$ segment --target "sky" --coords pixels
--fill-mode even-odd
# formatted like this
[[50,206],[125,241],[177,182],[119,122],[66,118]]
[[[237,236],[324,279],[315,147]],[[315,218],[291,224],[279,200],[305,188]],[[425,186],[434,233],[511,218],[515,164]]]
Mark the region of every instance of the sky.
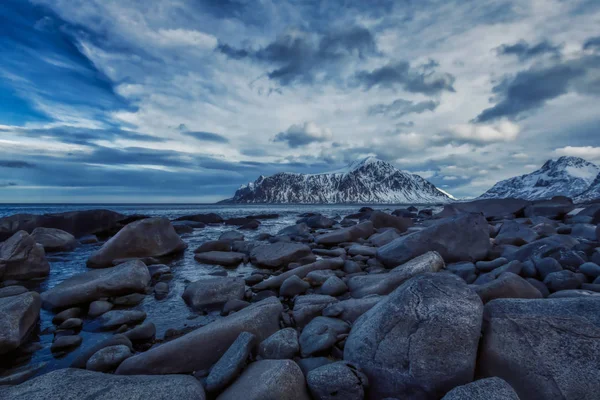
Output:
[[500,180],[531,172],[550,159],[569,154],[600,163],[600,2],[596,0],[325,0],[3,0],[0,6],[0,202],[211,202],[230,197],[240,185],[279,171],[313,173],[338,169],[360,157],[377,156],[408,172],[417,173],[456,197],[476,197]]

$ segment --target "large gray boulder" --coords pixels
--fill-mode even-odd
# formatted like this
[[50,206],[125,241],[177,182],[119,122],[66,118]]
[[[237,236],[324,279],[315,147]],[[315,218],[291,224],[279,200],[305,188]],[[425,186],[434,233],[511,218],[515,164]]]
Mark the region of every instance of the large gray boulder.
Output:
[[0,389],[0,398],[16,400],[79,400],[83,399],[106,400],[126,399],[131,400],[168,400],[172,399],[183,400],[205,400],[204,389],[198,380],[191,376],[179,375],[151,376],[121,376],[77,369],[59,369],[37,377],[18,385]]
[[547,257],[551,257],[557,255],[566,250],[570,250],[579,244],[579,241],[567,235],[554,235],[537,240],[521,247],[515,252],[510,254],[508,258],[521,261],[525,261],[530,259],[535,261]]
[[148,269],[144,263],[138,260],[133,260],[111,268],[90,271],[70,278],[41,294],[43,307],[47,309],[63,308],[74,305],[89,303],[100,298],[118,296],[134,293],[144,293],[151,279]]
[[366,239],[374,233],[374,227],[372,221],[366,221],[350,227],[337,230],[321,235],[315,238],[315,242],[320,245],[331,246],[346,242],[353,242],[359,239]]
[[376,256],[386,267],[393,267],[406,262],[429,251],[437,251],[447,263],[462,261],[477,261],[486,257],[490,248],[488,223],[481,214],[462,214],[457,216],[445,219],[432,226],[397,239],[379,248]]
[[471,383],[461,386],[455,388],[446,394],[441,400],[520,400],[519,397],[511,386],[505,381],[497,377],[493,377],[491,378],[481,379]]
[[106,347],[93,354],[86,363],[86,369],[88,370],[100,372],[107,372],[116,368],[124,360],[132,356],[131,348],[126,345],[115,345]]
[[311,294],[307,295],[297,296],[294,301],[292,315],[297,327],[302,328],[318,315],[328,306],[338,302],[337,298],[327,295]]
[[398,216],[391,215],[381,211],[372,211],[368,219],[372,222],[375,229],[386,228],[388,227],[397,229],[401,233],[406,231],[414,225],[412,219]]
[[159,257],[182,252],[187,246],[176,232],[171,223],[167,218],[149,218],[136,221],[127,225],[108,241],[98,250],[91,255],[87,263],[89,267],[98,268],[108,267],[113,265],[113,261],[119,259],[153,257]]
[[294,275],[300,278],[305,278],[311,271],[328,270],[339,269],[343,267],[345,262],[342,258],[332,258],[330,259],[319,260],[313,263],[301,266],[272,277],[253,286],[253,290],[279,289],[285,280]]
[[220,265],[226,267],[236,267],[244,261],[245,257],[245,253],[226,251],[211,251],[199,253],[194,256],[195,260],[201,263],[212,265]]
[[251,352],[256,344],[255,337],[252,333],[242,332],[230,347],[213,367],[210,372],[206,380],[206,390],[210,392],[221,390],[234,380],[241,372],[245,366]]
[[313,398],[321,400],[334,400],[338,399],[351,400],[363,400],[364,396],[365,388],[368,384],[368,378],[358,370],[351,364],[344,362],[336,362],[321,366],[310,371],[307,375],[307,383]]
[[350,299],[337,302],[329,305],[322,310],[323,316],[330,317],[334,317],[344,321],[352,323],[358,319],[362,315],[375,306],[380,301],[385,297],[377,295],[373,295],[357,299]]
[[300,349],[303,357],[308,357],[314,354],[327,351],[334,346],[339,335],[346,334],[350,331],[350,324],[336,318],[318,316],[311,321],[303,330],[299,338]]
[[293,360],[262,360],[251,364],[234,383],[219,396],[216,400],[310,400],[306,387],[304,376],[299,366]]
[[0,298],[0,354],[4,354],[18,348],[26,339],[35,326],[39,318],[41,301],[37,292],[27,292],[17,295]]
[[248,332],[255,335],[257,342],[261,342],[279,329],[279,320],[283,307],[277,298],[269,297],[228,316],[210,323],[180,337],[132,357],[123,362],[116,371],[117,374],[133,375],[137,374],[154,375],[180,373],[190,373],[195,371],[208,369],[217,362],[237,338],[241,332]]
[[444,268],[444,261],[439,253],[432,251],[417,257],[393,269],[389,273],[362,275],[351,277],[348,281],[348,285],[352,297],[359,298],[374,294],[383,295],[389,294],[407,280],[417,275],[429,272],[437,272]]
[[299,351],[298,332],[293,328],[286,328],[278,331],[263,341],[259,344],[258,353],[259,356],[264,359],[292,359]]
[[498,234],[494,240],[496,244],[507,244],[520,246],[534,241],[538,238],[538,234],[532,229],[526,225],[513,221],[508,221],[503,223]]
[[250,254],[250,258],[252,263],[260,267],[274,269],[278,269],[282,267],[286,267],[289,263],[296,261],[312,254],[310,247],[304,244],[294,243],[279,242],[277,243],[262,245],[253,248]]
[[42,245],[47,252],[69,251],[77,247],[78,243],[77,239],[69,233],[59,229],[39,227],[33,231],[31,235],[37,243]]
[[357,365],[369,379],[369,399],[382,399],[387,397],[425,399],[439,398],[456,386],[473,381],[483,310],[483,305],[480,299],[466,284],[462,279],[450,273],[427,273],[410,279],[367,312],[355,322],[347,339],[344,352],[344,359]]
[[508,382],[522,399],[571,399],[575,400],[596,399],[600,390],[600,298],[579,297],[575,298],[527,300],[523,299],[500,299],[492,301],[485,306],[483,332],[478,363],[478,375],[485,377],[497,376]]
[[230,300],[235,299],[239,300],[243,299],[245,291],[245,283],[242,278],[234,277],[213,277],[215,278],[203,279],[189,284],[186,288],[182,296],[186,303],[196,310],[201,310],[207,307],[221,305]]
[[33,237],[24,231],[18,231],[4,242],[0,245],[0,280],[7,280],[11,279],[20,280],[45,277],[50,273],[50,265],[46,258],[44,249],[42,245],[36,243]]
[[492,300],[499,298],[513,298],[538,299],[543,297],[542,293],[530,283],[520,276],[510,272],[504,272],[496,279],[481,285],[474,285],[472,287],[482,300],[484,304]]

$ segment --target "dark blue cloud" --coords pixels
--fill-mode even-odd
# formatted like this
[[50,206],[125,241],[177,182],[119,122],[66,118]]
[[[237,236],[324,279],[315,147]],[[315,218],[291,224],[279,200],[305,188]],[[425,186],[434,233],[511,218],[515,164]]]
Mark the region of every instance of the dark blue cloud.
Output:
[[390,104],[379,104],[369,107],[368,112],[369,115],[376,115],[381,114],[389,116],[393,118],[399,118],[412,113],[422,113],[426,111],[433,111],[438,107],[439,103],[438,101],[429,100],[417,102],[415,102],[403,99],[398,99]]
[[13,168],[17,169],[26,168],[36,168],[35,164],[20,160],[0,160],[0,167],[5,168]]
[[189,136],[201,141],[206,141],[218,143],[229,143],[229,140],[225,136],[215,133],[203,131],[189,131],[187,127],[182,123],[178,128],[181,133],[185,135]]
[[57,126],[57,127],[42,129],[22,129],[18,131],[22,135],[30,137],[52,139],[64,143],[76,144],[90,146],[96,146],[93,142],[102,140],[109,141],[113,141],[119,139],[133,140],[147,142],[165,142],[164,138],[149,135],[117,128],[105,129],[95,129],[66,126]]
[[83,32],[86,28],[74,26],[66,22],[50,9],[21,0],[5,0],[0,9],[0,69],[3,73],[3,86],[8,86],[13,94],[10,98],[21,97],[21,101],[4,103],[2,114],[12,113],[15,121],[39,120],[44,111],[36,109],[35,102],[60,104],[87,109],[101,119],[103,111],[127,107],[126,102],[114,92],[111,81],[83,54],[75,37],[74,32]]
[[522,71],[513,76],[506,77],[493,88],[496,104],[480,113],[476,118],[475,122],[485,122],[495,120],[504,117],[514,119],[540,108],[548,101],[563,95],[571,91],[589,95],[600,95],[600,56],[584,56],[580,58],[558,63],[550,66],[535,66],[527,70]]
[[396,61],[370,71],[361,71],[357,73],[355,77],[357,84],[369,89],[376,87],[399,87],[409,92],[426,94],[431,95],[446,91],[455,92],[454,87],[455,77],[447,73],[438,73],[434,69],[438,64],[434,61],[413,69],[407,61]]
[[253,61],[275,66],[275,68],[267,72],[267,77],[285,87],[297,83],[311,84],[315,82],[316,74],[325,74],[325,80],[337,80],[339,69],[354,60],[363,59],[377,54],[377,49],[373,35],[370,31],[362,27],[355,26],[346,29],[334,31],[321,35],[317,35],[304,31],[291,31],[280,35],[271,43],[259,49],[245,48],[238,49],[222,42],[216,50],[233,59],[248,59]]
[[589,50],[591,49],[596,50],[600,50],[600,36],[596,36],[598,37],[592,37],[586,40],[583,45],[583,49],[585,50]]
[[557,46],[546,40],[545,40],[531,46],[527,41],[521,41],[511,45],[505,44],[497,48],[497,53],[500,55],[513,55],[517,57],[522,61],[528,60],[537,57],[544,55],[549,55],[553,57],[560,57],[561,53],[561,46]]

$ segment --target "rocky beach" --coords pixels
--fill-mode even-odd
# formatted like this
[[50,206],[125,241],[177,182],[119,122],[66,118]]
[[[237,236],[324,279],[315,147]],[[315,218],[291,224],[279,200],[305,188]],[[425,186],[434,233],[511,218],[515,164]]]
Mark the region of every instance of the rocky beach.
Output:
[[545,200],[488,199],[429,207],[344,207],[337,210],[308,206],[276,212],[277,206],[264,206],[259,213],[220,215],[216,213],[136,214],[97,209],[48,214],[17,214],[0,218],[0,397],[14,399],[136,398],[237,399],[595,399],[600,387],[600,204],[575,205],[568,197]]

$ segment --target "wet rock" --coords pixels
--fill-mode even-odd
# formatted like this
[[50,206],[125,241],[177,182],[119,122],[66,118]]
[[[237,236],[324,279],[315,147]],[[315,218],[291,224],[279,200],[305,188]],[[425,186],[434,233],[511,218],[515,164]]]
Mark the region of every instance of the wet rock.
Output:
[[81,308],[77,307],[73,307],[62,311],[54,316],[52,320],[53,324],[58,325],[59,325],[66,320],[70,318],[75,318],[79,317],[82,313],[82,312]]
[[321,287],[321,293],[325,295],[338,296],[348,291],[348,287],[346,285],[341,279],[336,276],[331,276],[325,281]]
[[508,262],[509,261],[505,258],[501,257],[502,258],[498,258],[491,261],[479,261],[475,264],[477,269],[482,272],[490,272],[495,269],[507,264]]
[[123,295],[134,292],[143,293],[150,281],[150,275],[146,266],[140,261],[135,260],[119,265],[115,267],[91,271],[75,276],[66,280],[47,291],[42,294],[43,307],[49,309],[66,307],[74,305],[88,303],[101,298]]
[[365,221],[357,225],[333,231],[319,236],[315,238],[315,242],[320,245],[331,246],[346,242],[354,242],[361,238],[366,239],[374,233],[374,227],[372,221]]
[[150,341],[155,337],[156,333],[156,329],[154,323],[146,321],[141,324],[124,333],[123,335],[133,342],[139,342]]
[[441,400],[520,400],[519,397],[511,386],[505,381],[496,377],[481,379],[471,383],[461,386],[455,388],[446,394]]
[[276,332],[260,343],[258,351],[259,356],[264,359],[292,359],[299,351],[298,335],[296,330],[292,328],[285,328]]
[[51,352],[64,352],[71,351],[82,343],[82,337],[78,335],[71,335],[67,336],[62,336],[55,338],[55,339],[51,346]]
[[597,241],[596,234],[596,226],[592,224],[575,224],[572,228],[571,235],[577,238],[585,239],[591,241]]
[[325,357],[311,357],[307,358],[296,359],[296,362],[301,369],[306,378],[309,372],[319,367],[333,363],[334,361],[329,358]]
[[165,274],[167,274],[171,273],[171,268],[165,265],[161,264],[147,266],[152,279],[156,279]]
[[429,251],[437,251],[446,262],[469,261],[473,262],[485,258],[490,248],[488,223],[482,215],[474,214],[465,214],[443,220],[432,226],[399,238],[377,250],[377,258],[388,267],[394,267]]
[[157,283],[154,289],[155,298],[159,300],[166,298],[169,292],[169,287],[168,283],[164,282],[161,282]]
[[241,264],[244,260],[245,254],[237,252],[231,252],[212,251],[208,252],[200,253],[194,255],[195,260],[201,263],[215,265],[220,265],[226,267],[236,267]]
[[511,255],[511,259],[522,261],[530,259],[534,261],[542,258],[549,257],[566,250],[570,250],[579,244],[578,240],[566,235],[554,235],[552,236],[537,240],[521,247]]
[[600,389],[600,381],[596,378],[600,372],[600,300],[592,298],[565,298],[532,300],[514,299],[500,299],[488,303],[485,308],[482,338],[478,363],[478,375],[486,378],[496,376],[503,379],[513,387],[521,399],[592,399]]
[[322,310],[331,304],[339,302],[336,298],[331,296],[311,294],[309,295],[297,296],[295,299],[292,314],[297,327],[302,328],[308,324],[312,319],[321,314]]
[[306,357],[329,350],[337,341],[338,335],[344,334],[350,332],[350,325],[344,321],[334,318],[318,316],[308,323],[300,335],[299,342],[302,356]]
[[352,256],[361,255],[370,257],[374,257],[376,255],[377,249],[373,247],[361,245],[352,245],[348,250],[348,254]]
[[180,235],[188,233],[192,233],[194,230],[194,228],[183,221],[174,221],[171,223],[176,233]]
[[15,400],[38,400],[59,399],[64,400],[87,399],[103,400],[136,399],[168,400],[172,399],[185,400],[205,400],[204,388],[194,377],[181,375],[150,376],[121,376],[77,369],[59,369],[40,376],[19,385],[6,388],[0,395]]
[[391,215],[381,211],[374,211],[370,213],[369,219],[373,224],[374,228],[378,229],[387,227],[394,228],[401,233],[405,232],[409,228],[413,226],[413,222],[411,218],[406,218],[398,216]]
[[148,218],[130,223],[122,229],[99,249],[90,256],[87,263],[89,267],[97,268],[110,267],[115,259],[124,258],[159,257],[182,252],[187,246],[181,239],[167,218]]
[[439,398],[452,388],[473,381],[483,309],[481,300],[465,283],[462,279],[449,273],[427,273],[410,279],[380,302],[355,322],[345,344],[344,359],[358,365],[369,379],[369,397],[378,399],[387,397],[406,398]]
[[368,378],[358,370],[354,365],[344,362],[335,362],[314,369],[307,374],[307,383],[313,398],[323,400],[333,400],[337,399],[352,400],[363,400],[365,397],[365,387],[368,386]]
[[523,267],[522,263],[516,260],[514,260],[505,265],[502,266],[495,269],[490,272],[481,274],[478,277],[473,284],[480,285],[485,284],[490,282],[498,278],[501,274],[509,272],[519,276]]
[[99,240],[97,236],[95,235],[93,235],[89,234],[91,235],[86,235],[79,238],[79,243],[85,245],[90,244],[94,244],[99,243]]
[[370,237],[369,236],[369,240],[375,247],[380,247],[387,244],[391,242],[400,236],[395,230],[391,229],[383,232],[374,234]]
[[227,241],[231,242],[236,241],[243,241],[245,238],[243,234],[237,231],[227,231],[220,235],[219,240],[220,241]]
[[288,400],[309,400],[310,398],[307,392],[304,376],[296,363],[290,360],[263,360],[252,363],[233,384],[220,395],[216,400],[237,400],[241,399],[250,400],[263,400],[267,399]]
[[265,339],[279,329],[279,318],[283,308],[280,302],[275,298],[269,298],[207,325],[194,330],[182,336],[130,358],[121,364],[117,370],[118,374],[134,375],[139,374],[161,374],[184,373],[210,368],[213,364],[217,362],[242,331],[254,334],[259,342]]
[[600,294],[596,292],[588,290],[578,289],[566,289],[568,290],[563,290],[555,292],[548,296],[549,299],[576,298],[583,297],[596,297],[600,296]]
[[218,391],[223,389],[231,383],[234,379],[238,377],[242,370],[245,366],[250,354],[254,347],[256,339],[253,334],[246,332],[242,332],[213,367],[210,372],[206,380],[206,390],[210,392]]
[[330,317],[334,317],[344,321],[352,323],[365,313],[375,306],[384,297],[376,295],[373,295],[359,299],[350,299],[337,302],[338,303],[331,304],[324,308],[322,312],[323,316]]
[[332,258],[330,259],[320,260],[313,263],[301,266],[263,281],[253,286],[253,290],[274,289],[278,289],[286,279],[293,275],[303,278],[313,271],[333,269],[338,269],[344,266],[344,260],[340,258]]
[[107,329],[115,329],[123,325],[134,325],[139,323],[145,320],[147,314],[143,311],[135,310],[112,310],[100,315],[99,320],[102,328]]
[[34,229],[31,235],[37,244],[41,244],[46,252],[56,252],[73,250],[78,244],[78,242],[74,236],[69,233],[59,229],[38,227],[39,228]]
[[227,252],[231,251],[231,240],[214,240],[212,241],[208,241],[201,244],[198,248],[194,250],[194,253],[204,253],[216,251],[221,252]]
[[83,321],[79,318],[70,318],[61,323],[58,327],[59,330],[76,330],[74,331],[80,330],[83,326]]
[[241,300],[244,298],[245,290],[245,283],[243,279],[235,277],[213,277],[215,278],[203,279],[189,284],[186,288],[182,296],[185,302],[190,306],[196,310],[202,310],[211,306],[215,306],[223,304],[232,299]]
[[277,236],[281,236],[298,237],[306,237],[310,235],[310,228],[304,223],[299,223],[299,224],[291,226],[284,228],[277,233]]
[[390,293],[410,278],[428,272],[436,272],[441,270],[444,266],[444,261],[438,252],[428,252],[413,259],[393,269],[389,273],[383,274],[372,274],[361,276],[354,276],[348,280],[348,285],[352,297],[359,298],[374,294],[385,295]]
[[27,338],[35,326],[39,318],[41,301],[39,295],[35,292],[27,292],[17,295],[0,298],[0,355],[7,353],[18,348]]
[[582,264],[579,268],[579,272],[580,272],[584,274],[591,279],[596,279],[599,275],[600,277],[600,266],[595,263],[591,262],[589,262]]
[[276,269],[287,266],[289,263],[297,261],[312,254],[311,249],[307,245],[296,243],[291,243],[277,242],[279,243],[268,244],[258,246],[251,250],[250,256],[252,263],[260,267],[274,269]]
[[112,346],[125,345],[131,349],[132,345],[131,341],[125,336],[121,334],[117,334],[113,336],[90,347],[83,349],[71,363],[71,368],[76,368],[85,369],[87,362],[91,356],[100,350],[104,348]]
[[128,295],[116,297],[111,299],[111,302],[116,306],[120,306],[129,307],[137,305],[141,303],[145,298],[145,294],[139,293],[133,293]]
[[362,273],[362,269],[360,265],[355,261],[351,260],[346,260],[344,263],[343,269],[346,274]]
[[534,299],[543,297],[541,292],[520,276],[509,272],[505,272],[496,279],[488,283],[480,285],[476,285],[472,288],[480,297],[484,304],[492,300],[500,298],[519,298]]
[[247,301],[235,299],[230,299],[232,300],[229,300],[224,304],[223,309],[221,315],[226,316],[230,314],[230,313],[239,311],[245,308],[251,304]]
[[107,301],[103,300],[92,301],[89,306],[88,315],[91,318],[95,318],[111,310],[114,306],[113,304]]
[[115,369],[126,359],[132,356],[132,353],[129,347],[125,345],[117,345],[113,346],[105,347],[92,355],[87,362],[86,369],[99,372],[107,372]]
[[455,263],[447,265],[446,269],[451,272],[458,276],[459,276],[469,284],[474,282],[477,278],[476,268],[474,263],[468,262],[458,262],[460,263]]
[[312,250],[313,254],[320,256],[327,257],[342,257],[346,256],[346,250],[343,248],[339,248],[335,249],[314,249]]
[[316,229],[326,229],[330,228],[335,225],[336,221],[327,217],[326,217],[321,214],[318,214],[310,216],[301,219],[297,221],[298,224],[302,223],[306,224],[309,228]]
[[326,280],[333,276],[336,276],[336,272],[332,270],[319,270],[315,271],[311,271],[306,275],[305,280],[313,286],[320,286],[325,283]]
[[535,262],[536,269],[538,273],[542,280],[546,278],[550,273],[562,271],[563,269],[559,262],[553,258],[547,257],[542,259]]
[[503,223],[498,234],[493,241],[498,244],[507,244],[520,246],[534,241],[538,238],[538,234],[531,228],[525,225],[515,221],[508,221]]
[[50,270],[50,265],[46,258],[43,246],[35,242],[34,238],[24,231],[18,231],[0,245],[0,280],[7,280],[11,279],[20,280],[39,278],[47,276]]
[[571,199],[561,196],[556,196],[549,200],[537,201],[530,205],[524,208],[524,213],[525,217],[544,216],[552,219],[559,220],[561,219],[575,208]]
[[176,218],[177,221],[191,221],[200,222],[206,224],[218,224],[223,222],[223,218],[218,215],[214,213],[209,213],[207,214],[198,214],[186,215]]
[[283,282],[280,288],[279,292],[281,296],[291,298],[295,296],[303,293],[310,288],[310,284],[302,279],[295,275],[292,275]]
[[561,270],[563,271],[553,272],[549,274],[545,277],[543,282],[549,288],[550,292],[554,292],[563,290],[576,289],[581,286],[581,282],[573,272],[568,270]]
[[3,298],[17,295],[28,292],[28,289],[22,286],[15,285],[13,286],[9,286],[2,288],[0,288],[0,298]]
[[2,393],[2,387],[6,385],[17,385],[23,383],[37,374],[47,366],[48,362],[41,362],[35,364],[27,365],[14,369],[8,371],[4,373],[0,374],[0,396]]

